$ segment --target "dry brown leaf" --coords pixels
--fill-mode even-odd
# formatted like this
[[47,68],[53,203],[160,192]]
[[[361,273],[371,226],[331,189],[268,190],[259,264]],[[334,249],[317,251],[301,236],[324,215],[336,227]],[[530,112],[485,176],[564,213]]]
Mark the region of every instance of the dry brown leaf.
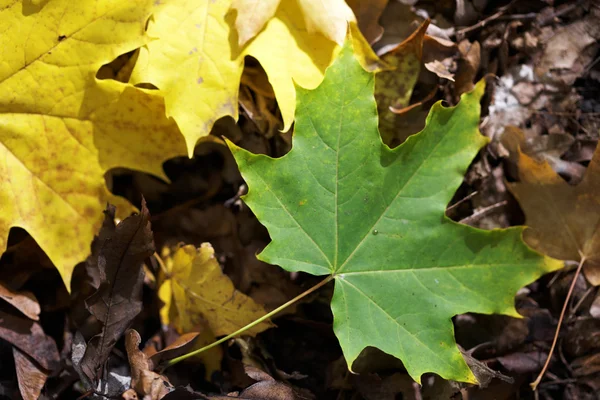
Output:
[[60,365],[60,356],[55,341],[50,337],[45,334],[40,324],[25,318],[13,315],[0,310],[0,339],[5,340],[36,361],[40,366],[49,371],[55,371]]
[[[508,152],[508,158],[511,164],[511,168],[516,168],[519,160],[519,149],[525,154],[538,162],[547,161],[553,170],[568,180],[572,185],[580,182],[585,172],[585,167],[578,163],[561,159],[562,154],[569,150],[574,142],[573,136],[568,134],[552,134],[529,137],[525,138],[525,132],[514,126],[507,126],[502,134],[499,141]],[[516,173],[512,174],[516,179]]]
[[535,73],[544,80],[562,83],[566,85],[572,85],[578,77],[582,75],[589,64],[593,60],[600,45],[600,24],[598,24],[598,16],[600,9],[592,7],[592,12],[582,19],[560,28],[544,43],[544,49],[539,60],[535,64]]
[[360,30],[369,43],[372,44],[380,39],[383,33],[384,29],[379,23],[379,19],[389,0],[346,0],[346,2],[353,11],[358,21],[358,25]]
[[474,87],[474,82],[480,65],[481,57],[481,48],[479,42],[476,41],[472,43],[467,40],[464,40],[459,43],[458,48],[461,55],[458,65],[457,72],[455,78],[455,89],[454,94],[457,97],[466,92],[471,91]]
[[[142,311],[143,261],[154,253],[154,245],[153,236],[150,225],[150,214],[142,198],[142,208],[140,214],[133,215],[120,222],[114,229],[107,223],[103,228],[108,227],[110,233],[101,232],[98,238],[104,238],[97,255],[97,266],[100,279],[99,289],[85,301],[86,307],[90,312],[101,324],[101,329],[88,343],[81,364],[82,370],[90,381],[94,382],[98,377],[114,346],[134,319]],[[109,212],[106,217],[111,217]]]
[[160,400],[171,391],[172,386],[166,377],[152,371],[148,358],[139,348],[141,340],[139,333],[133,329],[128,329],[125,335],[125,344],[131,371],[131,386],[138,394],[142,395],[144,400]]
[[519,183],[509,184],[510,189],[517,199],[524,211],[528,228],[524,233],[524,239],[533,249],[555,258],[565,260],[579,260],[585,256],[584,275],[594,285],[600,285],[600,146],[598,146],[581,182],[575,186],[570,185],[559,176],[547,162],[539,163],[520,151],[519,158]]
[[190,332],[192,333],[187,333],[180,336],[172,343],[163,349],[149,356],[148,357],[150,369],[155,369],[160,365],[163,360],[169,360],[180,356],[190,352],[196,341],[199,338],[200,334],[196,332]]
[[[454,73],[450,72],[451,69],[455,67],[455,59],[458,52],[458,48],[456,44],[449,40],[426,34],[423,41],[423,49],[422,60],[426,69],[436,74],[438,77],[454,81]],[[431,24],[428,30],[430,30]]]
[[26,291],[17,292],[12,290],[1,282],[0,283],[0,297],[16,308],[26,316],[31,319],[37,321],[39,320],[39,315],[41,310],[38,302],[33,293]]
[[14,357],[20,393],[24,400],[37,400],[40,396],[42,388],[43,388],[48,377],[48,373],[43,370],[38,366],[25,354],[15,347],[13,347],[13,357]]

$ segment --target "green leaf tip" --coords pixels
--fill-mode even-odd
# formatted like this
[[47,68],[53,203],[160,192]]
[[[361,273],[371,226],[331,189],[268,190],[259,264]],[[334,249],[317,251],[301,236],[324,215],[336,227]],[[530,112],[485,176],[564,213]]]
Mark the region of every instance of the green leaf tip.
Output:
[[515,315],[514,293],[552,268],[541,256],[528,248],[522,241],[520,228],[486,231],[453,222],[445,216],[446,206],[463,179],[463,175],[477,153],[488,141],[478,130],[481,98],[485,89],[483,80],[454,107],[444,107],[439,103],[432,108],[424,129],[393,150],[382,143],[377,127],[378,123],[374,93],[374,76],[362,68],[346,42],[335,62],[327,69],[324,81],[314,90],[299,90],[292,151],[278,159],[252,154],[229,143],[249,190],[244,200],[268,230],[272,240],[258,258],[288,270],[335,276],[335,287],[331,305],[334,317],[333,327],[350,367],[365,347],[372,346],[401,359],[411,377],[418,382],[422,373],[433,372],[447,379],[476,382],[456,345],[451,317],[468,312]]

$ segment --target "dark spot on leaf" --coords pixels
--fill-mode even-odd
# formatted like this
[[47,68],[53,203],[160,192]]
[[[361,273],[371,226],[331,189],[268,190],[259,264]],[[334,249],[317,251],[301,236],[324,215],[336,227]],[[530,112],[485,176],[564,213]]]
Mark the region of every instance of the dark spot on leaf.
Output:
[[58,39],[59,41],[59,42],[65,39],[67,37],[64,35],[59,35]]

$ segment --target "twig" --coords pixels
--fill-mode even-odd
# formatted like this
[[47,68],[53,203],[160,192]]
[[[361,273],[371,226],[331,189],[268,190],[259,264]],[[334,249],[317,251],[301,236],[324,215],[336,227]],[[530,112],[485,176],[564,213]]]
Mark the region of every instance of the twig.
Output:
[[477,192],[479,191],[474,191],[450,206],[446,208],[446,213],[452,210],[464,202],[469,200],[479,193]]
[[465,34],[478,29],[485,27],[489,23],[495,20],[504,15],[508,11],[515,1],[513,0],[508,4],[500,8],[497,12],[490,16],[469,27],[464,28],[459,30],[455,32],[455,36],[460,40]]
[[578,266],[570,286],[569,290],[565,299],[561,313],[559,318],[554,337],[550,350],[545,363],[542,369],[534,382],[531,383],[532,390],[536,391],[538,386],[542,379],[548,367],[552,357],[559,336],[560,330],[565,313],[576,283],[578,278],[580,274],[584,263],[586,259],[585,256],[581,256],[581,259]]
[[576,313],[579,308],[591,293],[595,290],[595,286],[590,286],[582,296],[578,302],[574,305],[570,311],[569,319],[571,319],[575,313]]
[[476,221],[491,211],[497,208],[499,208],[504,206],[508,203],[507,199],[502,201],[494,204],[483,208],[475,212],[471,215],[467,217],[460,220],[459,223],[467,225]]

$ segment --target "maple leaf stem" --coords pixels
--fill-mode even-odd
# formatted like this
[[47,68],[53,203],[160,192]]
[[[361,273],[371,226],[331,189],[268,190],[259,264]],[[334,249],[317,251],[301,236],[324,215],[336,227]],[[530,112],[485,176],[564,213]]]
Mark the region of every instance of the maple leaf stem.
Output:
[[552,357],[557,342],[564,316],[576,283],[586,259],[585,256],[582,256],[574,276],[571,283],[569,290],[565,299],[561,313],[559,318],[554,337],[550,350],[544,365],[542,369],[537,377],[535,381],[530,384],[533,391],[537,390],[537,387],[541,381],[548,367]]
[[164,370],[188,358],[199,354],[223,343],[250,329],[264,321],[272,317],[301,299],[314,292],[335,278],[333,275],[329,275],[320,282],[300,294],[287,302],[261,317],[248,324],[234,332],[208,345],[178,357],[172,359],[167,362],[160,372],[162,373]]

